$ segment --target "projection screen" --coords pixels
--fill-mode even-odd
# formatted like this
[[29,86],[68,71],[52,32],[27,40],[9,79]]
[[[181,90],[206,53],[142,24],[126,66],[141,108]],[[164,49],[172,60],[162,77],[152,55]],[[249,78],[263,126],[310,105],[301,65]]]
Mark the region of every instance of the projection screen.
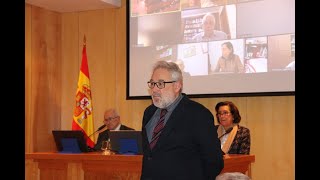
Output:
[[295,0],[289,0],[129,0],[127,4],[127,99],[141,99],[150,97],[147,84],[151,77],[152,65],[159,60],[171,61],[180,65],[183,72],[183,92],[190,97],[217,97],[242,96],[295,95]]

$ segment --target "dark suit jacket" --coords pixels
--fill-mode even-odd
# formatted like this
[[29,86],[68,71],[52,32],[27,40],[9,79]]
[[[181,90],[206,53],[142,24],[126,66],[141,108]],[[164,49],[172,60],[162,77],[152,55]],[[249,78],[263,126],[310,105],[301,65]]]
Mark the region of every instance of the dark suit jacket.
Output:
[[[97,142],[94,147],[94,150],[98,151],[101,150],[102,142],[103,141],[108,140],[109,138],[109,134],[108,136],[109,129],[106,130],[100,133],[98,137]],[[120,128],[120,130],[135,130],[131,128],[124,125],[121,125]]]
[[223,156],[220,146],[220,142],[217,136],[217,130],[214,124],[214,118],[211,112],[202,105],[189,99],[184,93],[183,98],[173,111],[164,128],[153,150],[150,149],[145,126],[158,108],[153,105],[148,106],[144,112],[142,130],[143,159],[141,180],[169,180],[173,179],[190,180],[200,180],[209,179],[214,180],[216,176],[220,173],[224,166]]

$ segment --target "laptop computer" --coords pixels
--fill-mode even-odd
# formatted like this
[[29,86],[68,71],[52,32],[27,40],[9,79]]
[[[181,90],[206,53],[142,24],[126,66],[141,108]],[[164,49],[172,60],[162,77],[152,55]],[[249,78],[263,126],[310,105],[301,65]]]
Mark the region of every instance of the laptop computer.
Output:
[[52,130],[52,132],[56,146],[57,150],[61,153],[76,153],[89,152],[88,146],[86,145],[86,141],[83,132],[80,130]]
[[111,130],[109,132],[109,136],[111,145],[111,149],[118,154],[142,154],[142,136],[141,131],[131,130],[121,130],[117,131]]

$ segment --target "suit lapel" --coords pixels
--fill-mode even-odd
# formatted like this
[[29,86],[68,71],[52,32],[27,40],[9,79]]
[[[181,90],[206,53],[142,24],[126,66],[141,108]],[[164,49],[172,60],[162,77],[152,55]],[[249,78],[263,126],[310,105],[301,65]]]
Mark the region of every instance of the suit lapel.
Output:
[[157,109],[157,107],[153,105],[151,105],[149,109],[146,110],[145,116],[143,120],[142,131],[143,137],[145,137],[141,140],[145,143],[142,144],[146,147],[143,147],[147,149],[150,151],[149,141],[148,141],[146,129],[145,127],[147,123],[151,120],[151,118]]

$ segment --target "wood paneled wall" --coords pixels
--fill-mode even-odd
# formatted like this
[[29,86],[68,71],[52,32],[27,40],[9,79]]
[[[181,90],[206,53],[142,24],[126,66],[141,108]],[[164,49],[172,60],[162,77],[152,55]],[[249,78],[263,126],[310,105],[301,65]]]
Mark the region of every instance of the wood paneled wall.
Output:
[[[25,119],[25,152],[53,151],[55,148],[51,131],[55,129],[71,129],[72,114],[75,103],[75,96],[81,59],[83,36],[86,35],[87,43],[87,52],[93,100],[93,113],[95,129],[102,125],[103,113],[106,108],[115,107],[119,112],[123,123],[140,131],[144,109],[150,104],[152,100],[126,100],[126,30],[125,1],[122,0],[123,7],[109,9],[70,13],[60,13],[54,12],[26,4],[25,9],[25,107],[26,114]],[[200,102],[214,113],[214,107],[217,102],[225,100],[231,100],[237,105],[241,113],[242,119],[241,124],[251,129],[251,154],[256,154],[256,161],[252,167],[252,173],[253,179],[260,180],[268,179],[277,180],[290,180],[295,178],[295,149],[295,96],[266,96],[261,97],[194,98],[194,100]]]
[[31,151],[49,150],[55,147],[52,136],[47,135],[51,133],[51,129],[60,129],[61,125],[61,96],[62,92],[61,79],[62,66],[61,61],[61,14],[54,12],[45,10],[37,7],[26,5],[25,18],[26,39],[25,43],[26,55],[25,63],[26,69],[25,83],[26,111],[26,126],[25,130],[27,139],[26,144],[26,150]]

